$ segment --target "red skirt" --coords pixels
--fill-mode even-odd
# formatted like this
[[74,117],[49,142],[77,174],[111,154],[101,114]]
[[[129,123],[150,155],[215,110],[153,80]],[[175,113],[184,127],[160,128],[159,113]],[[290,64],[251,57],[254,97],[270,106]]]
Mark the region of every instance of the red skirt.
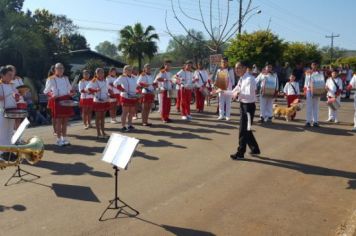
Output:
[[51,110],[53,110],[54,106],[55,99],[53,98],[48,98],[47,108]]
[[117,99],[117,105],[121,105],[121,95],[119,94],[115,94],[115,98]]
[[26,110],[27,108],[27,103],[24,103],[20,102],[22,103],[17,103],[17,109],[22,109]]
[[150,104],[154,102],[155,96],[156,95],[149,93],[151,94],[143,94],[142,101],[142,102],[148,104],[146,103]]
[[73,107],[68,106],[64,106],[60,105],[60,101],[65,100],[71,100],[71,97],[68,95],[64,96],[62,96],[57,98],[54,100],[53,115],[54,118],[66,118],[70,117],[74,115],[74,111]]
[[96,112],[104,112],[108,111],[110,107],[110,103],[108,102],[93,102],[93,110]]
[[93,98],[87,98],[85,99],[80,99],[80,103],[79,106],[83,108],[84,107],[92,107],[93,105]]
[[138,100],[137,98],[128,99],[128,98],[121,97],[121,102],[122,106],[135,106],[137,104]]

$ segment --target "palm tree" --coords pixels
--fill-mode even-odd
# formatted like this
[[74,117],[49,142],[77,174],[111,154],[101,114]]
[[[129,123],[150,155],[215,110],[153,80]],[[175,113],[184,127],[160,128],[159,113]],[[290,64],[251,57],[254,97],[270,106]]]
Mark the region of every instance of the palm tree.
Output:
[[158,47],[155,40],[159,40],[158,34],[154,33],[155,29],[151,24],[145,30],[141,23],[137,23],[133,26],[127,26],[120,30],[120,42],[118,46],[119,50],[123,52],[124,56],[125,56],[130,60],[138,60],[138,66],[140,71],[142,66],[142,61],[146,55],[150,60],[158,50]]

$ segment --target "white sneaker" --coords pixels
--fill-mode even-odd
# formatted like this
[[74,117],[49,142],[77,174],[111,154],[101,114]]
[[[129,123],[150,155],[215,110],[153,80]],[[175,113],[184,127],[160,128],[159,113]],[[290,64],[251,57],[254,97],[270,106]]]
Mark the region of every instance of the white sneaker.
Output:
[[325,121],[327,122],[331,122],[335,121],[331,118],[330,118]]
[[230,117],[226,117],[225,120],[228,121],[230,120]]
[[220,116],[216,119],[219,120],[223,120],[225,118],[222,116]]
[[70,145],[70,142],[64,137],[62,137],[62,141],[63,145]]
[[110,123],[114,124],[118,124],[118,121],[116,120],[111,120]]
[[135,116],[131,119],[136,120],[139,118],[136,116]]
[[356,127],[354,127],[353,126],[352,131],[356,131]]
[[339,124],[339,121],[337,120],[334,121],[335,124]]
[[183,120],[187,120],[188,119],[187,116],[182,116],[181,120],[182,119]]
[[61,139],[57,139],[56,145],[61,147],[65,145]]

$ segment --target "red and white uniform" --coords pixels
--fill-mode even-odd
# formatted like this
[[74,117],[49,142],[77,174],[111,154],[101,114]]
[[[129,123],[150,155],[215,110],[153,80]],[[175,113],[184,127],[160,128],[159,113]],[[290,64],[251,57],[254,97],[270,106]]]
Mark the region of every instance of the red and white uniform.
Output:
[[196,70],[193,77],[195,82],[194,83],[195,87],[196,103],[196,109],[199,111],[203,111],[204,109],[204,104],[205,98],[202,93],[201,91],[207,86],[209,78],[208,73],[206,70]]
[[116,88],[120,90],[121,102],[122,106],[135,106],[138,101],[137,94],[137,77],[133,77],[133,76],[130,77],[126,75],[122,75],[114,81],[114,85]]
[[105,78],[101,80],[95,77],[95,78],[91,80],[88,84],[86,88],[92,95],[93,93],[93,110],[97,112],[104,112],[108,110],[109,110],[109,93],[107,85]]
[[116,105],[120,105],[121,103],[120,89],[119,91],[114,85],[114,83],[117,78],[117,77],[108,76],[107,78],[106,76],[106,80],[108,88],[108,89],[112,91],[111,95],[109,96],[112,98],[116,98],[116,102],[112,102],[111,105],[111,106]]
[[182,69],[176,75],[176,76],[179,80],[179,84],[181,85],[181,91],[180,89],[181,97],[181,112],[182,116],[190,116],[190,105],[192,93],[193,87],[194,89],[193,78],[193,73],[190,71]]
[[[20,109],[27,109],[27,103],[25,102],[23,96],[22,98],[22,95],[17,103],[17,108]],[[12,81],[15,87],[16,88],[20,86],[24,85],[24,83],[22,79],[23,78],[21,78],[17,76],[15,76],[15,77]]]
[[218,69],[217,73],[223,72],[227,73],[227,90],[220,93],[219,94],[219,117],[225,117],[229,119],[231,114],[231,107],[232,97],[231,92],[233,87],[235,83],[235,76],[233,70],[234,69],[226,68],[221,68],[219,69]]
[[61,106],[59,101],[65,100],[69,100],[71,99],[71,95],[72,87],[69,81],[68,77],[64,76],[60,77],[53,75],[47,79],[44,91],[45,95],[46,93],[50,98],[54,99],[51,101],[53,101],[52,114],[54,118],[65,118],[70,117],[74,115],[74,111],[72,107]]
[[[15,99],[14,94],[18,92],[14,83],[10,82],[12,83],[7,84],[0,82],[0,97],[4,97],[3,98],[0,102],[0,146],[6,145],[10,145],[14,127],[15,121],[14,119],[8,119],[4,117],[4,113],[5,109],[10,108],[16,108],[17,104]],[[1,150],[0,153],[2,153]]]
[[93,94],[88,91],[87,88],[87,87],[90,82],[90,80],[81,79],[79,83],[78,88],[81,95],[80,96],[80,107],[92,107],[93,105]]
[[[168,91],[173,89],[172,76],[173,75],[169,72],[164,70],[161,70],[157,75],[155,79],[155,82],[158,82],[158,85],[160,89],[160,90],[164,91],[160,94],[162,106],[161,107],[161,118],[163,121],[167,121],[169,120],[169,116],[171,105],[171,100],[172,99],[168,98]],[[164,81],[160,82],[159,83],[158,79],[163,77]]]
[[143,73],[138,77],[137,84],[142,87],[143,100],[142,101],[143,103],[147,103],[150,104],[154,102],[155,95],[154,94],[155,87],[153,86],[154,82],[154,79],[151,74]]
[[[327,91],[327,96],[330,100],[330,98],[335,98],[340,104],[341,100],[341,94],[343,86],[343,82],[341,78],[338,77],[334,79],[331,77],[327,79],[325,86],[328,92]],[[334,110],[329,107],[328,106],[329,116],[329,120],[333,120],[338,121],[338,110]]]

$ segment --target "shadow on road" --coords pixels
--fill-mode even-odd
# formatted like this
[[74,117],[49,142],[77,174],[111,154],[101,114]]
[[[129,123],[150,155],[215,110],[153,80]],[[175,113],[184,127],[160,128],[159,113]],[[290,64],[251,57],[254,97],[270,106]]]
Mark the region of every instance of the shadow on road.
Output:
[[[75,154],[90,155],[94,156],[95,155],[98,153],[102,153],[104,149],[104,147],[93,146],[89,146],[73,145],[62,147],[60,147],[54,144],[46,144],[45,146],[45,150],[52,151],[56,153],[67,154],[71,154],[71,155]],[[107,140],[105,140],[105,142],[106,144]]]
[[0,213],[3,212],[5,212],[7,210],[22,211],[25,211],[26,209],[26,207],[24,205],[16,204],[17,205],[9,206],[0,205]]
[[100,171],[95,171],[93,167],[91,167],[86,164],[81,162],[77,162],[73,164],[69,163],[60,163],[43,160],[39,162],[34,166],[36,167],[48,169],[53,171],[52,174],[55,175],[72,175],[77,176],[87,174],[98,177],[112,177],[112,175],[108,173]]
[[291,161],[275,159],[266,157],[259,156],[258,159],[241,159],[244,161],[258,163],[272,166],[284,168],[293,170],[298,171],[302,173],[310,175],[331,176],[344,178],[349,179],[349,183],[348,181],[349,187],[346,189],[356,189],[356,173],[354,172],[350,172],[346,171],[338,170],[322,167],[306,164]]

